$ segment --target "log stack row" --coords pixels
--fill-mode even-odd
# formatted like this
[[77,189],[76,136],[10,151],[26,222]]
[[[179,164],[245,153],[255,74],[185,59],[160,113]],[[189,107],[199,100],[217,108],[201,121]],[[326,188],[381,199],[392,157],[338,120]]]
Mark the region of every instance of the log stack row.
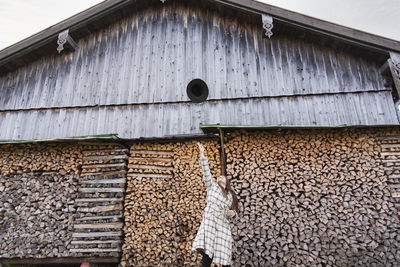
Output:
[[400,244],[398,236],[400,225],[386,171],[381,159],[381,144],[378,137],[385,133],[375,130],[360,129],[347,131],[329,130],[266,132],[236,132],[226,138],[227,171],[233,182],[233,186],[239,197],[241,212],[233,228],[235,242],[234,261],[236,266],[379,266],[396,266],[400,261]]
[[[199,261],[199,257],[191,251],[191,246],[200,223],[205,205],[205,188],[203,184],[199,163],[199,155],[196,141],[160,143],[149,142],[133,144],[130,151],[128,181],[125,204],[125,225],[124,229],[125,237],[121,265],[126,266],[184,266],[196,265]],[[219,163],[219,147],[217,141],[203,140],[207,154],[210,159],[212,173],[220,174]]]
[[70,173],[79,174],[82,161],[81,149],[79,146],[72,144],[23,144],[19,145],[2,145],[0,149],[0,175],[7,175],[37,172],[56,172],[62,175]]

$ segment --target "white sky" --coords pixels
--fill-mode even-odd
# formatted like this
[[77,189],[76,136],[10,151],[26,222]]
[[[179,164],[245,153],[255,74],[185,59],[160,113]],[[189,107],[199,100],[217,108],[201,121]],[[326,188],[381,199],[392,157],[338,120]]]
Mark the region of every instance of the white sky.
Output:
[[[400,0],[263,0],[263,2],[321,19],[389,38],[400,41]],[[103,2],[98,0],[67,0],[63,1],[47,0],[0,0],[0,49],[7,47],[65,19],[98,3]]]

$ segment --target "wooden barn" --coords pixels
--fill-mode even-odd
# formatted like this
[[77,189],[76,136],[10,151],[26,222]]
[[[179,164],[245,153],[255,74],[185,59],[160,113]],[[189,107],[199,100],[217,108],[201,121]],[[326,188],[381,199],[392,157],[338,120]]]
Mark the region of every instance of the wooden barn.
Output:
[[201,258],[190,250],[202,217],[206,197],[198,159],[197,140],[204,144],[213,176],[227,173],[239,198],[240,212],[233,222],[232,231],[234,239],[233,266],[400,266],[400,130],[398,105],[400,85],[400,42],[351,29],[250,0],[107,0],[5,49],[0,54],[0,264],[47,266],[51,264],[69,264],[76,267],[83,262],[128,266],[196,266]]

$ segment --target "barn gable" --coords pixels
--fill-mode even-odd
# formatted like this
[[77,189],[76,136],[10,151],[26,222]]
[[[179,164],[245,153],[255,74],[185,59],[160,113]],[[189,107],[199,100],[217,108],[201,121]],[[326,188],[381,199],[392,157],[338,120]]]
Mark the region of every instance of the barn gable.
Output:
[[[279,9],[269,9],[275,16],[272,38],[265,37],[261,16],[268,6],[248,1],[139,1],[132,3],[128,1],[109,1],[102,7],[93,7],[89,23],[81,20],[83,15],[72,18],[70,34],[77,44],[75,51],[63,51],[58,55],[55,42],[45,44],[19,58],[3,56],[12,53],[7,49],[0,53],[0,62],[9,62],[1,67],[3,74],[0,78],[0,127],[7,130],[0,133],[0,140],[46,139],[116,133],[119,137],[131,139],[201,134],[199,123],[241,125],[311,126],[368,125],[395,125],[399,123],[393,101],[394,86],[389,76],[382,74],[382,66],[388,58],[388,51],[398,49],[398,43],[382,38],[377,41],[367,34],[357,41],[337,34],[335,38],[300,25],[304,17],[297,18],[297,24],[278,17]],[[187,95],[187,85],[194,79],[201,79],[207,84],[209,92],[207,102],[193,103]],[[321,28],[330,26],[321,22]],[[25,64],[17,63],[25,60]]]

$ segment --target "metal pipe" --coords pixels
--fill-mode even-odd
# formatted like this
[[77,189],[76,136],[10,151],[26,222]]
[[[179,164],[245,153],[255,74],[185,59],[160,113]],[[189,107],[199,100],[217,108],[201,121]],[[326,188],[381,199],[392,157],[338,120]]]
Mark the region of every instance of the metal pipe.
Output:
[[221,154],[220,152],[221,160],[221,175],[226,175],[226,163],[224,147],[224,134],[222,128],[219,128],[220,141],[221,145]]

